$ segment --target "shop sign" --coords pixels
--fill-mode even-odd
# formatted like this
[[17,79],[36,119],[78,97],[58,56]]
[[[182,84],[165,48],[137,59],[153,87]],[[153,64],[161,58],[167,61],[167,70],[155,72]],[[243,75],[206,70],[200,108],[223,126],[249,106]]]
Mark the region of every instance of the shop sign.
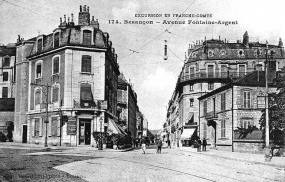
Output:
[[67,127],[67,135],[76,135],[77,128],[76,119],[77,118],[71,117],[68,118]]

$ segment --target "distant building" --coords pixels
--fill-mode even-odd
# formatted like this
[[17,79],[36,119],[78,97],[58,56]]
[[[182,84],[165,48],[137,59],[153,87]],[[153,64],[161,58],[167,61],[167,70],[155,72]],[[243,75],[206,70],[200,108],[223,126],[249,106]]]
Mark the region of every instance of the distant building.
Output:
[[[246,75],[256,70],[264,71],[264,65],[266,44],[259,43],[258,40],[250,38],[246,31],[242,40],[238,40],[234,42],[220,39],[214,39],[201,41],[197,41],[196,46],[189,45],[188,53],[183,67],[176,84],[176,87],[169,102],[167,112],[166,126],[171,140],[175,143],[176,146],[187,146],[192,145],[193,141],[199,136],[199,103],[198,98],[206,94]],[[276,71],[280,70],[285,65],[283,44],[280,38],[278,45],[268,45],[269,50],[275,52],[274,57],[276,60]]]
[[130,132],[131,136],[133,139],[137,137],[137,96],[131,85],[125,78],[123,74],[120,74],[119,78],[118,79],[118,94],[117,92],[118,98],[118,111],[119,109],[118,115],[119,115],[118,119],[118,123],[125,128],[126,131]]
[[78,26],[74,22],[72,13],[71,18],[64,16],[64,20],[60,19],[60,24],[53,32],[47,35],[40,35],[28,40],[21,39],[17,44],[17,70],[15,96],[16,100],[15,125],[15,140],[19,142],[38,143],[44,144],[46,132],[48,136],[48,144],[57,145],[69,145],[74,146],[95,144],[92,132],[114,133],[118,133],[117,120],[117,87],[119,71],[119,67],[117,63],[117,56],[107,33],[102,31],[99,27],[98,20],[90,19],[89,7],[81,6],[78,18]]
[[5,46],[4,45],[0,45],[0,132],[4,133],[6,136],[8,133],[8,125],[13,125],[14,119],[14,111],[15,101],[14,97],[15,75],[15,65],[16,49],[15,44],[9,44]]

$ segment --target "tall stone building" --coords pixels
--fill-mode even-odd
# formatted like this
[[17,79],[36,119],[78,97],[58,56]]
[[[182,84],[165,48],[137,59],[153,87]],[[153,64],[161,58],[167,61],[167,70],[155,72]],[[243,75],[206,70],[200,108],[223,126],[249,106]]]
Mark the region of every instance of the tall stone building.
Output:
[[53,145],[69,145],[74,146],[95,144],[92,132],[113,133],[117,132],[109,128],[116,128],[117,114],[117,86],[119,71],[119,67],[117,63],[117,56],[107,33],[102,31],[99,27],[98,20],[90,19],[89,7],[84,6],[80,6],[80,11],[78,17],[78,25],[75,24],[72,13],[70,18],[65,16],[63,20],[60,17],[60,24],[53,32],[47,35],[40,35],[26,41],[24,40],[19,41],[17,45],[17,71],[15,96],[16,100],[15,125],[15,140],[19,142],[38,143],[42,144],[46,142]]
[[[168,105],[167,116],[167,120],[166,120],[169,136],[175,146],[190,145],[195,138],[195,136],[199,136],[199,106],[200,108],[198,98],[205,94],[210,92],[226,84],[238,79],[255,70],[264,70],[265,44],[261,44],[258,40],[254,40],[249,37],[246,31],[242,40],[238,40],[235,42],[230,42],[226,40],[216,39],[197,41],[197,44],[193,46],[189,45],[188,56],[177,81],[176,86],[171,99]],[[280,38],[278,45],[268,45],[270,51],[275,51],[276,66],[276,70],[281,69],[284,65],[284,53],[283,44]]]

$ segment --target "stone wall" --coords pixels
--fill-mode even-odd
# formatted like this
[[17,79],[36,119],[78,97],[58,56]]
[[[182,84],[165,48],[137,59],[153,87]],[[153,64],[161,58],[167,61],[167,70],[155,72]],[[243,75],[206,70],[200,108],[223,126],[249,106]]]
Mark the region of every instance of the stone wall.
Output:
[[234,152],[241,152],[258,153],[263,153],[263,143],[261,142],[248,142],[244,141],[236,142],[237,141],[233,142],[234,148]]

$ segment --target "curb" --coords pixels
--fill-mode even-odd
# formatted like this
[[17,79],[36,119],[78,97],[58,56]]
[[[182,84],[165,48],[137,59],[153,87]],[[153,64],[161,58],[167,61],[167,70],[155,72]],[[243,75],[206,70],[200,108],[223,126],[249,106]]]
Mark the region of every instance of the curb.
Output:
[[180,151],[194,153],[198,154],[203,155],[222,158],[225,159],[237,161],[246,162],[255,164],[259,164],[269,166],[281,168],[285,168],[285,165],[273,164],[269,162],[270,163],[254,161],[250,161],[243,159],[234,158],[221,156],[207,153],[201,153],[203,152],[198,153],[196,152],[190,151],[179,149],[178,150]]

